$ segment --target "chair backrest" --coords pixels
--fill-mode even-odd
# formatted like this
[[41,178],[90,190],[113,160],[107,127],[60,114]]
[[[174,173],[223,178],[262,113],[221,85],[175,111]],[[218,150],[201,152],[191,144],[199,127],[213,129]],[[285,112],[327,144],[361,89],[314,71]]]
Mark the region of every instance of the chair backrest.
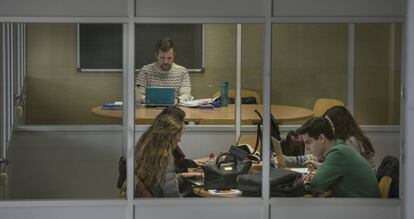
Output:
[[389,176],[392,180],[389,191],[388,197],[391,198],[398,198],[399,196],[399,160],[397,157],[393,156],[385,156],[381,162],[377,170],[377,178],[379,182],[384,176]]
[[[251,90],[243,90],[242,88],[241,93],[241,97],[255,97],[257,104],[262,104],[262,99],[260,95],[255,91]],[[228,92],[228,96],[234,98],[235,98],[236,94],[236,93],[235,89],[229,89]],[[220,91],[216,91],[212,97],[212,98],[216,97],[220,95]]]
[[391,185],[392,180],[391,177],[388,176],[384,176],[380,179],[379,184],[379,189],[381,197],[382,198],[388,198],[389,193]]
[[318,98],[320,99],[317,99],[313,107],[314,118],[315,117],[319,117],[323,115],[327,110],[334,106],[344,106],[344,103],[338,100],[334,99],[322,98]]

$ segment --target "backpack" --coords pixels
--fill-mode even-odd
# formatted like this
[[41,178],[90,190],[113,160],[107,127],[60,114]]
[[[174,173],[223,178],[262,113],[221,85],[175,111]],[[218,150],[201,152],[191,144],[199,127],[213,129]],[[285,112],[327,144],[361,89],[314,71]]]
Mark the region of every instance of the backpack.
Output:
[[[260,151],[263,151],[262,148],[263,147],[262,142],[262,131],[261,127],[263,123],[263,118],[262,116],[256,108],[254,111],[258,116],[259,116],[260,120],[259,124],[257,124],[257,132],[256,136],[257,136],[256,142],[254,150],[252,154],[254,154],[258,149],[260,146]],[[282,141],[282,139],[280,135],[279,125],[276,120],[272,114],[270,114],[270,127],[271,125],[270,135],[279,141]],[[271,142],[270,141],[271,147],[270,146],[271,153],[274,152],[273,149],[273,143]],[[262,156],[260,153],[260,157],[262,161]]]
[[383,176],[389,176],[392,180],[388,196],[388,198],[398,198],[399,196],[399,159],[393,156],[387,156],[385,157],[384,157],[377,171],[377,178],[379,182]]
[[[272,114],[270,114],[270,135],[279,141],[283,155],[290,156],[299,156],[304,155],[305,147],[304,143],[297,133],[296,132],[292,130],[289,131],[285,139],[282,138],[280,132],[279,124],[278,123]],[[256,152],[256,151],[259,146],[259,141],[260,143],[260,147],[262,147],[262,133],[261,126],[263,123],[263,118],[260,113],[256,110],[255,109],[255,113],[259,116],[260,120],[260,122],[257,126],[257,135],[256,144],[254,152]],[[273,144],[271,141],[271,152],[275,152],[273,150]]]
[[[300,173],[285,169],[277,168],[270,168],[270,173],[269,177],[270,183],[270,197],[304,197],[304,182],[302,178],[302,174]],[[247,174],[238,176],[237,181],[239,190],[241,191],[243,196],[254,197],[261,197],[262,191],[262,171],[254,174]]]

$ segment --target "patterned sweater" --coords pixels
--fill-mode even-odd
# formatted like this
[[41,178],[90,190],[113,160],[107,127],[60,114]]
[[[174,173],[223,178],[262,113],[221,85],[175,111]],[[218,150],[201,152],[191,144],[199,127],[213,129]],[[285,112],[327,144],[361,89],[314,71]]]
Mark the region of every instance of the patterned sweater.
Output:
[[141,70],[138,74],[136,78],[136,86],[138,86],[137,93],[136,95],[137,99],[143,101],[145,98],[145,87],[168,87],[175,88],[176,92],[176,96],[182,101],[192,100],[191,91],[191,84],[188,71],[183,67],[174,63],[169,71],[165,71],[159,68],[156,62],[143,66]]

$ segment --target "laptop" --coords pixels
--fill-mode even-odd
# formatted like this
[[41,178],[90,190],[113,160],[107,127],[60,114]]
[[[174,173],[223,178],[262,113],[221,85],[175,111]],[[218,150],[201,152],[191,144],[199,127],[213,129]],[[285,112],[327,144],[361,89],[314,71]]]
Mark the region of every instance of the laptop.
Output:
[[174,105],[175,101],[175,88],[163,87],[148,87],[146,88],[145,89],[145,102],[146,106],[169,106]]

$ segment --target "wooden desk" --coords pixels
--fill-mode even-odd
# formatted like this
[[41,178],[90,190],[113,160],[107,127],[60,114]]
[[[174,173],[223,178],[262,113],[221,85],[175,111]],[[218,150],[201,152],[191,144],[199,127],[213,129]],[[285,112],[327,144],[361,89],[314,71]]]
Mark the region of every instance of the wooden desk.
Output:
[[[201,109],[197,108],[179,107],[186,112],[186,121],[198,124],[203,120],[214,120],[226,122],[225,124],[234,121],[235,115],[235,104],[229,104],[228,106],[211,109]],[[281,123],[289,121],[298,121],[309,118],[313,116],[313,111],[309,109],[300,107],[280,105],[271,105],[271,111],[275,118]],[[149,124],[161,112],[163,108],[143,107],[141,106],[136,108],[135,112],[136,124]],[[256,109],[263,115],[262,105],[250,104],[241,104],[241,117],[242,121],[249,121],[255,124],[259,122],[259,118],[254,111]],[[100,116],[122,118],[122,110],[103,110],[100,105],[91,109],[92,113]]]

